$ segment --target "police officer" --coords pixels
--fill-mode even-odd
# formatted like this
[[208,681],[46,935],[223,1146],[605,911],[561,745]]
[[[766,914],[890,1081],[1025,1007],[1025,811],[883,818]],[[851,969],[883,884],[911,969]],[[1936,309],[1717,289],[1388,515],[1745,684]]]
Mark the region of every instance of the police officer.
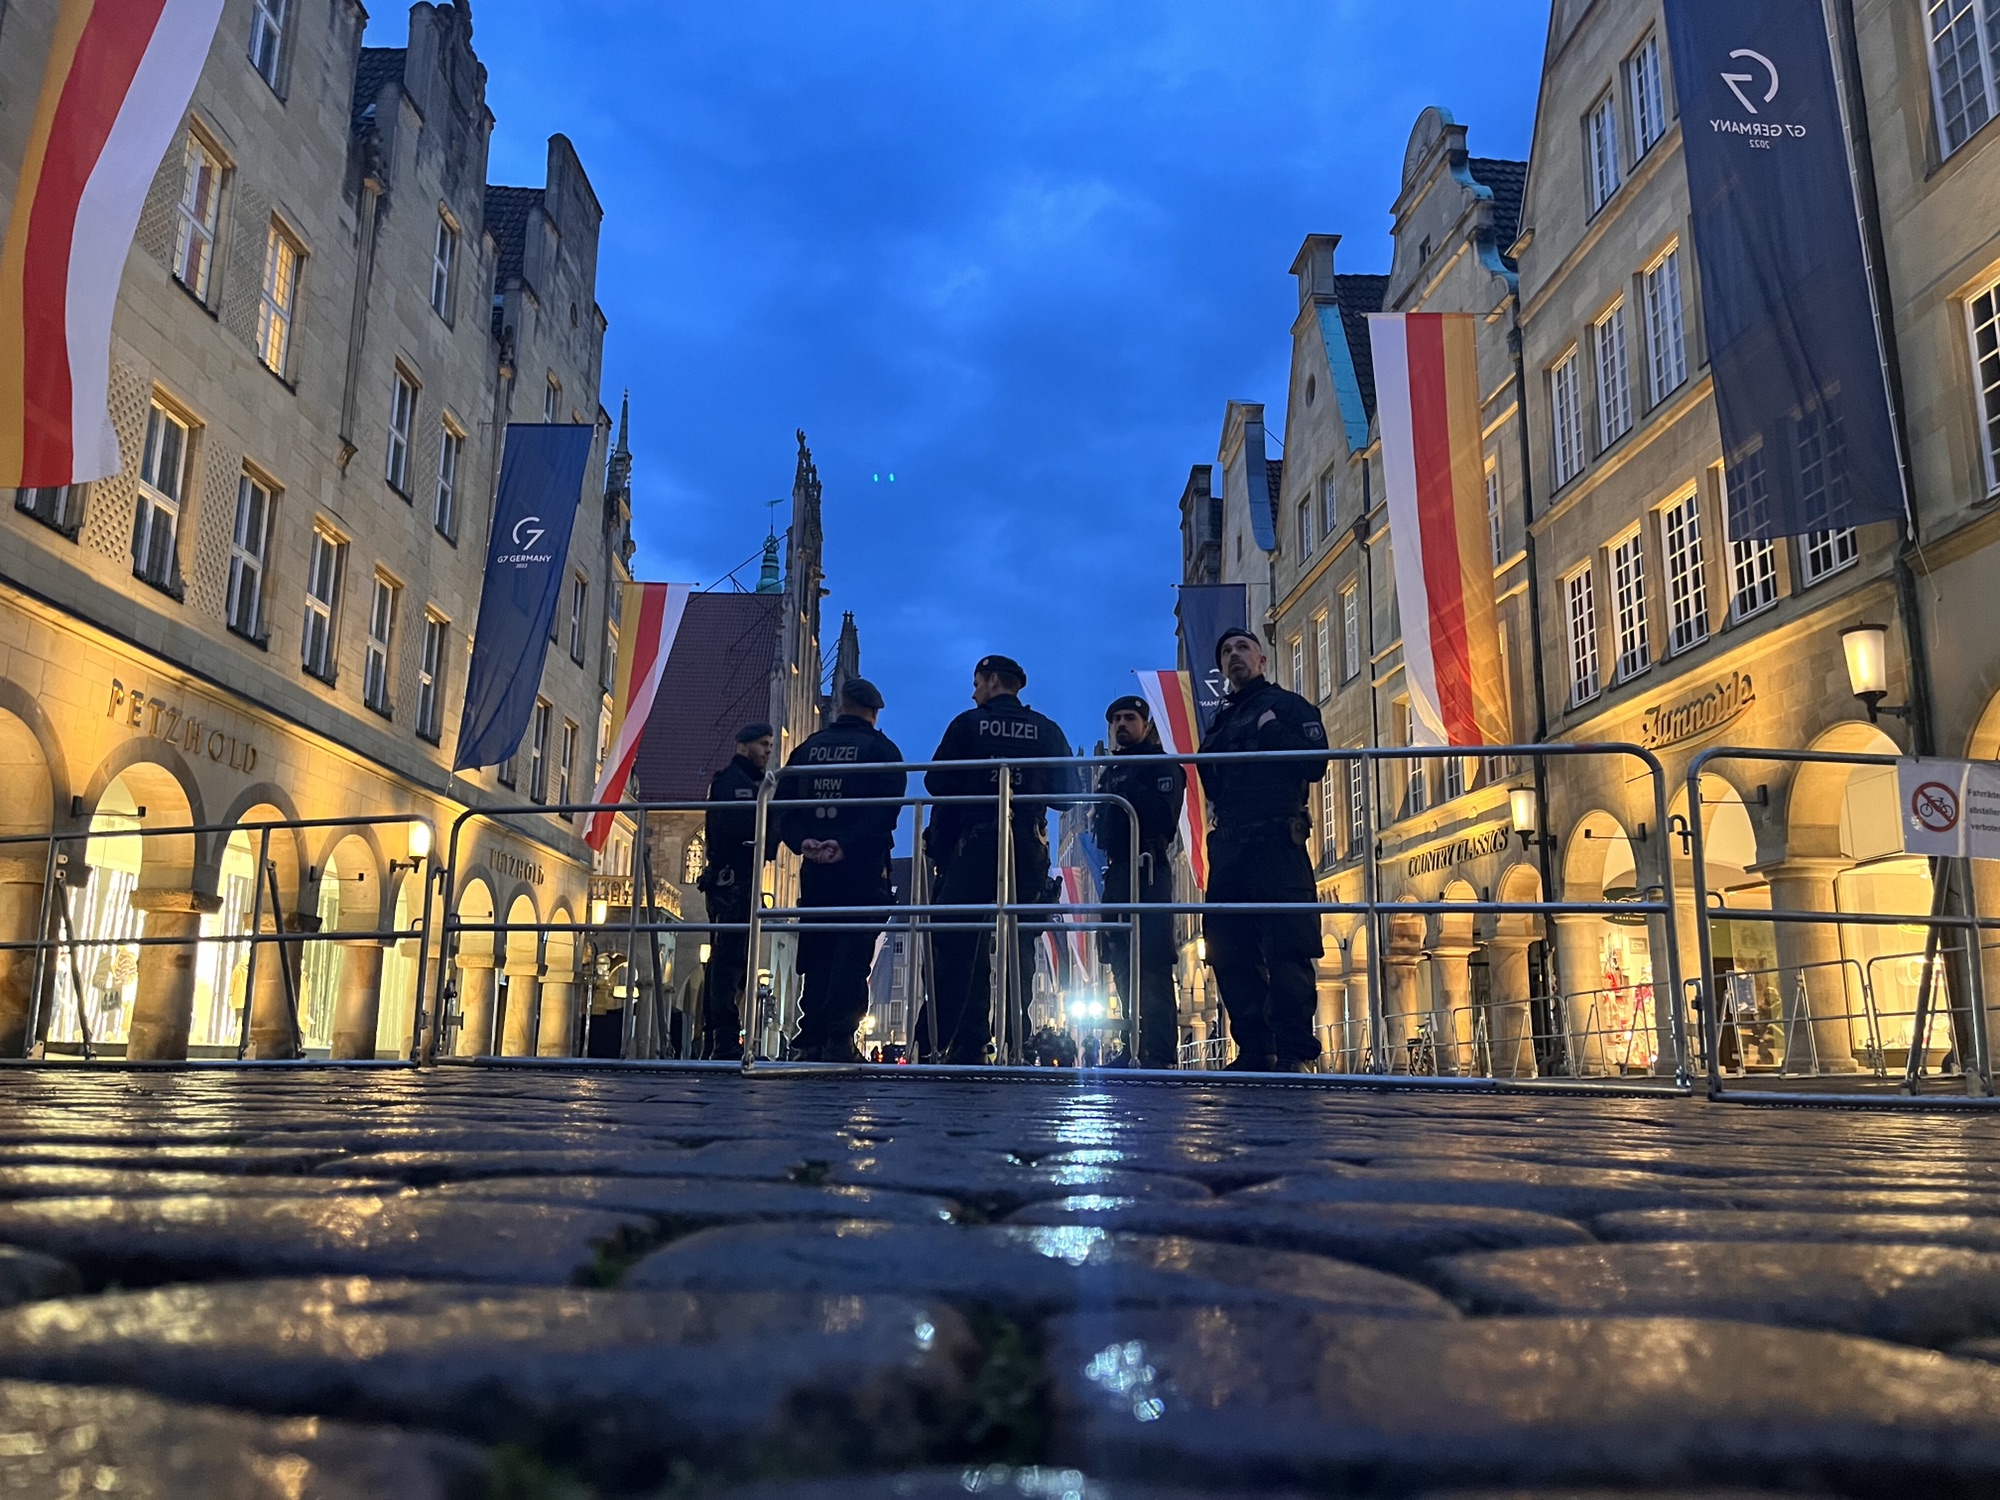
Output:
[[[777,836],[801,858],[800,903],[803,907],[886,907],[891,899],[890,858],[899,809],[898,805],[844,806],[847,799],[900,798],[907,788],[907,773],[855,769],[871,764],[892,764],[904,758],[896,744],[874,727],[884,699],[872,683],[856,677],[841,687],[834,724],[803,741],[786,764],[800,771],[779,779]],[[798,965],[804,981],[801,1025],[792,1050],[797,1058],[813,1061],[858,1063],[864,1060],[853,1039],[867,1007],[869,969],[885,917],[850,917],[838,928],[808,928],[799,934]]]
[[[1174,894],[1170,850],[1187,786],[1182,766],[1168,759],[1145,699],[1128,695],[1112,702],[1106,714],[1111,749],[1118,762],[1103,772],[1097,791],[1124,798],[1135,809],[1139,830],[1139,864],[1135,884],[1128,815],[1117,803],[1096,804],[1092,831],[1106,858],[1102,885],[1104,902],[1171,902]],[[1128,1016],[1136,999],[1140,1024],[1139,1064],[1149,1068],[1172,1068],[1177,1058],[1178,1019],[1175,995],[1173,919],[1169,913],[1140,914],[1140,986],[1136,997],[1131,979],[1130,913],[1106,911],[1104,919],[1128,924],[1104,930],[1105,950]]]
[[[973,708],[953,719],[935,753],[933,760],[1007,760],[1014,763],[1071,756],[1069,744],[1058,724],[1019,701],[1028,679],[1020,665],[1008,657],[990,654],[973,668]],[[939,931],[934,939],[936,987],[934,999],[941,1061],[981,1064],[992,1040],[987,937],[976,931]],[[925,848],[939,871],[936,900],[941,905],[978,905],[995,903],[998,854],[997,801],[938,807],[933,814]],[[1052,897],[1047,830],[1049,799],[1074,791],[1076,777],[1068,766],[1034,769],[1010,766],[1014,803],[1012,825],[1015,901],[1036,902]],[[938,770],[927,773],[925,786],[933,795],[996,797],[998,770]],[[1027,973],[1032,939],[1023,933],[1018,973]],[[928,1048],[928,1027],[919,1024],[918,1043]]]
[[[695,884],[705,897],[710,922],[747,924],[752,902],[758,895],[754,802],[775,746],[772,725],[758,722],[738,730],[734,757],[710,782],[707,799],[712,804],[705,813],[706,868]],[[727,1058],[741,1056],[739,1001],[747,974],[747,930],[709,933],[710,956],[704,970],[702,1057]]]
[[[1314,705],[1264,677],[1266,658],[1261,642],[1246,629],[1230,629],[1219,638],[1215,652],[1229,692],[1200,746],[1201,752],[1320,751],[1321,755],[1281,761],[1205,764],[1199,770],[1211,808],[1209,901],[1218,903],[1315,902],[1316,892],[1307,845],[1309,787],[1327,774],[1325,728]],[[1205,915],[1205,942],[1239,1054],[1230,1068],[1245,1071],[1308,1072],[1320,1052],[1316,1031],[1316,962],[1323,950],[1320,917],[1313,911]]]

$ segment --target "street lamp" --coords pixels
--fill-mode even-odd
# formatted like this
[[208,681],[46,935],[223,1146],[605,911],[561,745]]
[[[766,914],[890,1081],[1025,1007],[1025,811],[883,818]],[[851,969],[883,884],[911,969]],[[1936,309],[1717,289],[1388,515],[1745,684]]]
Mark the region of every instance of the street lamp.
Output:
[[1871,723],[1877,723],[1881,714],[1888,714],[1908,721],[1908,707],[1885,705],[1882,701],[1887,695],[1887,627],[1877,624],[1864,622],[1842,630],[1841,641],[1852,693],[1864,705]]
[[1554,838],[1538,832],[1538,797],[1534,786],[1523,785],[1510,788],[1508,795],[1510,818],[1513,831],[1520,837],[1524,851],[1537,846],[1554,847]]

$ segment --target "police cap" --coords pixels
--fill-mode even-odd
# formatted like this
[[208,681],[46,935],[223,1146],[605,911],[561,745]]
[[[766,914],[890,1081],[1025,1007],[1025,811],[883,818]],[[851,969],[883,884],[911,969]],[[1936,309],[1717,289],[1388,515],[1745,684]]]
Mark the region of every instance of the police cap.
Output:
[[1145,698],[1135,695],[1126,695],[1116,699],[1106,708],[1105,717],[1107,721],[1122,712],[1132,712],[1138,714],[1141,718],[1151,720],[1150,708]]
[[857,677],[847,680],[842,686],[839,696],[840,703],[870,711],[880,711],[884,705],[882,694],[869,680]]
[[750,743],[760,739],[773,737],[774,731],[772,726],[765,722],[756,722],[741,727],[735,737],[735,743],[740,745]]
[[1220,665],[1222,646],[1232,638],[1241,638],[1248,639],[1262,648],[1262,642],[1255,634],[1242,627],[1232,627],[1223,631],[1217,640],[1215,649],[1216,661]]
[[981,658],[974,668],[975,675],[993,677],[1012,686],[1017,691],[1027,685],[1027,674],[1017,662],[1007,656],[995,654]]

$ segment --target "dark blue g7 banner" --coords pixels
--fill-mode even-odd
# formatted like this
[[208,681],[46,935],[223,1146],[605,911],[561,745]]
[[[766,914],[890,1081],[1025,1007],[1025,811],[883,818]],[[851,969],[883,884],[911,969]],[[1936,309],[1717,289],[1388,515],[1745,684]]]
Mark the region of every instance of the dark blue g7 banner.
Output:
[[1247,589],[1242,583],[1217,585],[1186,585],[1179,587],[1177,613],[1182,649],[1193,686],[1198,726],[1204,736],[1221,707],[1225,684],[1215,659],[1215,645],[1224,629],[1249,629]]
[[1727,473],[1729,532],[1736,539],[1770,539],[1902,518],[1905,507],[1822,0],[1667,0],[1667,29],[1679,104],[1705,327]]
[[508,425],[454,770],[501,764],[517,750],[533,710],[549,633],[564,586],[567,550],[596,429],[587,424],[517,424]]

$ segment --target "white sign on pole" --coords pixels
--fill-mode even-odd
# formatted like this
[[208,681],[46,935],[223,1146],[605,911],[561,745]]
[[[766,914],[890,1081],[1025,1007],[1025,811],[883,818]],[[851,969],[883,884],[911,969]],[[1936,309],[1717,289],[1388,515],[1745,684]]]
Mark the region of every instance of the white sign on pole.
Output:
[[2000,763],[1933,759],[1908,759],[1897,762],[1897,783],[1904,852],[1916,855],[2000,859]]

